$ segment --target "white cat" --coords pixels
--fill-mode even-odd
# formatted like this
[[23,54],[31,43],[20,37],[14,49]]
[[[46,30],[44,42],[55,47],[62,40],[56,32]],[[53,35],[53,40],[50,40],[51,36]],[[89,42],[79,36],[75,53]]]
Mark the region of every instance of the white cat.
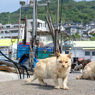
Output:
[[73,53],[68,54],[64,54],[64,55],[57,52],[56,53],[56,57],[52,57],[44,59],[42,59],[37,63],[35,68],[34,71],[34,75],[28,79],[27,78],[26,83],[30,83],[34,81],[34,80],[38,78],[38,80],[40,83],[40,84],[44,86],[45,85],[47,84],[45,83],[44,83],[43,79],[47,79],[52,78],[55,84],[55,88],[60,89],[59,83],[58,82],[58,78],[62,78],[62,88],[65,89],[69,89],[67,86],[67,77],[70,71],[71,65],[71,54]]

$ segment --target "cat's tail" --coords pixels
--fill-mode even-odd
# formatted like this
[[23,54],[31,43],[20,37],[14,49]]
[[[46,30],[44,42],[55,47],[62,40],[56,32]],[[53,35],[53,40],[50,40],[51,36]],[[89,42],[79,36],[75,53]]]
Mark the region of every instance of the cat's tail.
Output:
[[80,75],[75,78],[77,79],[82,79],[82,75]]
[[37,79],[37,75],[34,73],[34,75],[33,75],[29,78],[25,80],[25,83],[32,83],[33,81]]

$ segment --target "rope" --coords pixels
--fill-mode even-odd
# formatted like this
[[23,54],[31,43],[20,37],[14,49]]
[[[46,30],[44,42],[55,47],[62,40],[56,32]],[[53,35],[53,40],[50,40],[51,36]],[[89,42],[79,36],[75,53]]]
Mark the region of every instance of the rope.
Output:
[[[20,69],[19,66],[26,70],[26,73],[27,73],[27,79],[29,75],[29,77],[31,76],[29,74],[27,68],[24,65],[21,65],[20,63],[17,63],[6,56],[6,55],[3,54],[1,51],[0,52],[4,57],[7,58],[8,60],[11,61],[16,67],[18,69],[19,72],[20,78],[21,79],[21,72],[20,72]],[[24,75],[24,72],[23,75]],[[19,66],[18,65],[19,65]]]

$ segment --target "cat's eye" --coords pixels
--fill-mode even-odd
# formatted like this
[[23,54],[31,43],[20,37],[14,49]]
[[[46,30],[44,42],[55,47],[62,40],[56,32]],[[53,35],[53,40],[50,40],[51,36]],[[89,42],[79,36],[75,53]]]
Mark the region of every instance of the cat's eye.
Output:
[[68,63],[68,61],[65,61],[65,63]]
[[62,61],[58,61],[61,63],[62,63]]

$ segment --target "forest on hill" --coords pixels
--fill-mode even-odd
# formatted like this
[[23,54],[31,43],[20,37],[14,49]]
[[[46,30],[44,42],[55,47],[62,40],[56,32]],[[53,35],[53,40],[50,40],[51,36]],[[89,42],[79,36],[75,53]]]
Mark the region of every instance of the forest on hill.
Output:
[[[73,0],[58,0],[60,1],[60,5],[59,20],[60,21],[63,23],[68,22],[81,22],[82,20],[83,24],[85,24],[91,22],[89,21],[94,21],[95,19],[95,0],[89,1],[83,0],[79,2],[77,2]],[[18,10],[11,13],[7,12],[0,13],[0,23],[5,24],[10,23],[15,24],[13,23],[18,23],[19,17],[19,8]],[[47,0],[50,1],[50,8],[52,17],[54,22],[56,22],[57,6],[57,0]],[[21,8],[21,16],[22,18],[27,17],[28,19],[32,19],[33,9],[29,7],[30,8]],[[45,7],[38,7],[38,19],[44,20],[45,22],[45,18],[46,14]],[[43,0],[42,0],[40,1],[39,2],[39,3],[43,3]]]

